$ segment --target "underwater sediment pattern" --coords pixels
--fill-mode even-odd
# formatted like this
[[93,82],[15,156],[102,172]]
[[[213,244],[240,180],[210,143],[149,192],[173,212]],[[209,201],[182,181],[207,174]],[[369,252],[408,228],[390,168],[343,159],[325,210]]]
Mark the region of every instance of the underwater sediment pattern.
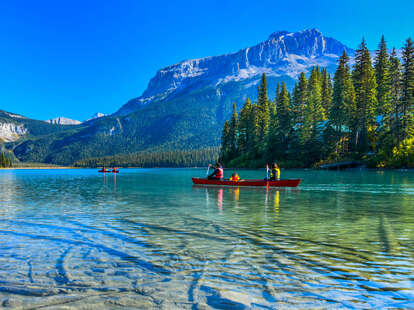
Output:
[[[197,169],[123,169],[119,175],[99,174],[94,170],[0,170],[0,307],[30,309],[120,309],[124,308],[157,309],[211,309],[384,308],[414,308],[414,174],[410,172],[333,172],[296,170],[282,171],[282,178],[302,178],[302,184],[296,189],[197,187],[192,185],[190,176],[204,176],[206,171]],[[263,171],[243,170],[238,172],[242,178],[263,178]]]

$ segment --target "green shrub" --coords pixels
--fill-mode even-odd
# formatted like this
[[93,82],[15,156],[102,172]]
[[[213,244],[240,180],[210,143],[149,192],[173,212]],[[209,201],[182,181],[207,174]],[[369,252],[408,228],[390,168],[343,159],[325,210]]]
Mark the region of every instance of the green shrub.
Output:
[[414,138],[408,138],[404,140],[397,146],[399,147],[394,147],[392,153],[392,157],[389,161],[389,165],[394,168],[402,167],[409,168],[414,168]]

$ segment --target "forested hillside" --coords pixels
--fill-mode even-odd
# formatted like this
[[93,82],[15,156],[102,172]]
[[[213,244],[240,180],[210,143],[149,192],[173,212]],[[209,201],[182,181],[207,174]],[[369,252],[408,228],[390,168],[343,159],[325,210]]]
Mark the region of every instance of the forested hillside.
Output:
[[219,155],[219,147],[207,148],[196,150],[185,150],[149,152],[143,152],[102,157],[97,158],[93,158],[77,161],[74,165],[78,167],[205,167],[210,163],[216,161]]
[[352,68],[345,50],[340,58],[333,80],[325,68],[314,67],[308,77],[302,72],[293,90],[289,92],[285,83],[278,84],[274,100],[269,100],[267,90],[267,79],[264,73],[258,88],[258,99],[253,104],[248,98],[239,115],[234,104],[232,119],[225,122],[222,134],[221,159],[227,166],[248,167],[259,167],[268,162],[279,161],[282,166],[301,167],[311,167],[321,163],[349,159],[362,160],[371,167],[414,167],[414,46],[411,39],[406,40],[402,53],[402,63],[398,57],[395,48],[389,55],[383,36],[373,62],[364,39],[357,50]]
[[0,168],[7,168],[12,167],[12,160],[7,156],[6,155],[4,152],[0,152]]

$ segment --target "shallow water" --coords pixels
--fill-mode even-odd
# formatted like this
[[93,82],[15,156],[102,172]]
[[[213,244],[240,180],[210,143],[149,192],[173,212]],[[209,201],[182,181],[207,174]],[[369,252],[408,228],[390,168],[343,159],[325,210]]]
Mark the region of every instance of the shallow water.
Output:
[[[107,308],[216,309],[375,308],[414,308],[414,172],[333,172],[294,170],[282,171],[282,178],[302,178],[302,184],[296,189],[193,187],[190,176],[204,176],[206,171],[195,169],[123,169],[119,175],[99,174],[94,170],[0,170],[0,306],[14,308],[79,309]],[[264,172],[242,170],[241,178],[261,178]]]

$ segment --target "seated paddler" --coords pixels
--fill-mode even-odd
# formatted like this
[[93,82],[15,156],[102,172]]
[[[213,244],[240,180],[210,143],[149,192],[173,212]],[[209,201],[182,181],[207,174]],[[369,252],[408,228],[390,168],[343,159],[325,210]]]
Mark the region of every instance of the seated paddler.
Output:
[[235,181],[236,182],[240,181],[240,179],[239,175],[235,172],[236,173],[233,173],[229,180],[231,181]]
[[[214,166],[214,170],[213,173],[208,176],[208,179],[213,180],[222,180],[224,176],[224,171],[222,165],[220,163],[216,163]],[[210,163],[209,167],[213,167]]]
[[273,163],[270,171],[270,179],[271,181],[280,180],[280,169],[276,163]]

